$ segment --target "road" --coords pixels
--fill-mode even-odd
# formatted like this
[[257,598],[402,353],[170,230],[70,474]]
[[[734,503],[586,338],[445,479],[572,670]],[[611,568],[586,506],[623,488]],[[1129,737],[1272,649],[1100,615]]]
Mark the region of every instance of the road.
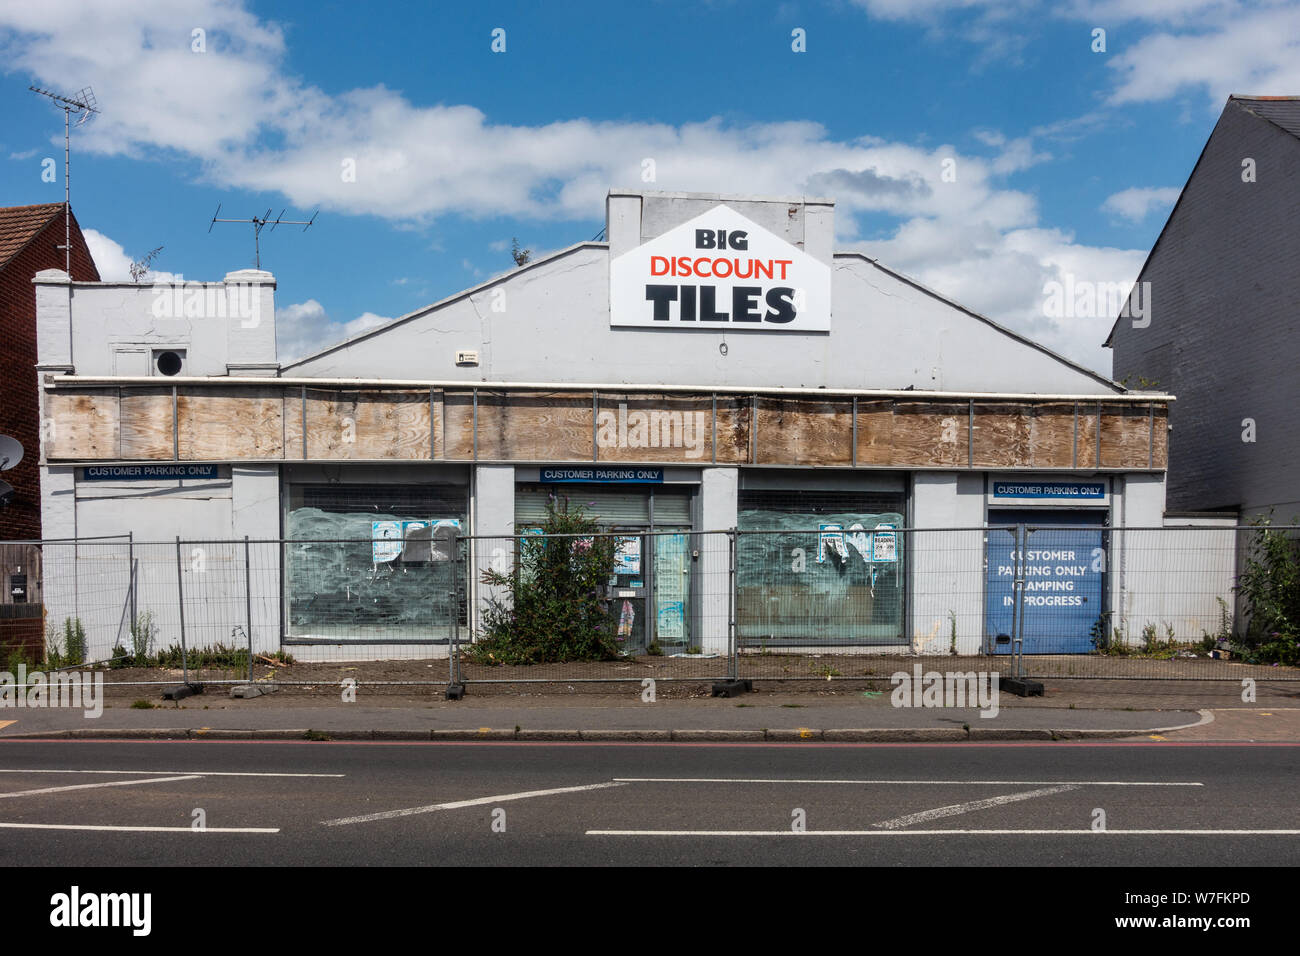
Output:
[[879,745],[871,744],[376,743],[25,741],[0,741],[0,866],[82,866],[194,864],[257,865],[911,865],[1285,866],[1300,862],[1300,747],[1293,744],[1204,744],[1157,742]]

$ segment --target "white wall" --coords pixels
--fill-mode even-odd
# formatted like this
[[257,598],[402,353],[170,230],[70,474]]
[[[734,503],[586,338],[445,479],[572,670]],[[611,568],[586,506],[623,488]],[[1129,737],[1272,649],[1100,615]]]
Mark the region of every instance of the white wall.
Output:
[[[919,530],[907,535],[905,560],[911,560],[907,579],[911,597],[911,627],[913,651],[930,654],[947,654],[951,643],[951,613],[956,613],[957,649],[960,654],[975,654],[981,650],[984,625],[984,475],[942,472],[918,472],[913,475],[912,526]],[[954,528],[975,530],[949,531]]]
[[[727,535],[714,533],[699,536],[700,559],[694,563],[692,586],[701,597],[698,603],[700,618],[698,631],[701,649],[706,653],[726,653],[729,648],[732,582],[730,576],[731,548]],[[737,528],[738,512],[738,471],[734,468],[706,468],[702,470],[699,506],[699,527],[706,532],[726,531]]]

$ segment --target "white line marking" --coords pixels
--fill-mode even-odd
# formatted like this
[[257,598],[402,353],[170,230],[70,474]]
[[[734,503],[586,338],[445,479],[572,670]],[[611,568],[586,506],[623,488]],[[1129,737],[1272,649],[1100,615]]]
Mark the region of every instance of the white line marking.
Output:
[[57,769],[7,769],[0,769],[0,773],[33,774],[102,774],[125,775],[147,775],[192,774],[202,776],[320,778],[342,778],[347,774],[299,773],[253,772],[165,771],[121,770]]
[[932,809],[909,814],[874,824],[881,829],[896,829],[918,823],[1012,803],[1079,789],[1077,785],[1064,785],[1019,793],[1005,795]]
[[882,779],[849,780],[841,779],[796,779],[760,778],[748,779],[726,778],[614,778],[615,781],[629,783],[733,783],[756,784],[839,784],[862,785],[945,785],[1016,786],[1126,786],[1197,787],[1205,786],[1200,782],[1114,781],[1046,781],[1004,780],[904,780]]
[[588,791],[623,786],[621,781],[595,784],[506,794],[411,808],[374,813],[360,816],[323,821],[324,825],[333,826],[368,822],[420,814],[431,812],[559,794]]
[[0,823],[0,828],[11,829],[34,829],[132,832],[181,832],[204,833],[278,833],[280,828],[219,828],[209,827],[202,829],[196,829],[189,827],[89,825],[42,824],[32,823]]
[[181,781],[203,779],[198,774],[181,776],[154,778],[139,780],[118,781],[90,784],[85,784],[46,788],[4,793],[0,793],[0,799],[79,790]]
[[643,836],[740,837],[880,836],[1025,835],[1225,835],[1231,836],[1254,835],[1281,835],[1300,836],[1300,830],[1292,829],[1262,830],[1151,829],[1116,830],[1064,829],[984,829],[980,830],[958,829],[936,830],[832,830],[798,832],[791,830],[759,831],[657,830],[588,830],[586,836]]

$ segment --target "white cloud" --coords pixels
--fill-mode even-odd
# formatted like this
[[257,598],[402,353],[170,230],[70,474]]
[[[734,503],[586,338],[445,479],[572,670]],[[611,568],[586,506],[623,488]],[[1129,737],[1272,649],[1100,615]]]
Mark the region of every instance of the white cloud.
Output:
[[[0,52],[10,69],[27,71],[45,83],[76,75],[92,79],[101,102],[124,105],[105,112],[79,133],[83,149],[192,161],[205,179],[223,187],[282,193],[297,207],[379,216],[399,225],[426,222],[442,214],[584,221],[601,209],[606,189],[641,181],[642,160],[654,158],[657,177],[651,188],[776,194],[829,194],[837,198],[837,233],[847,242],[881,219],[902,223],[890,239],[867,244],[874,254],[944,293],[1100,370],[1109,367],[1108,354],[1098,350],[1110,322],[1066,327],[1041,315],[1042,284],[1067,269],[1100,281],[1133,280],[1144,253],[1079,246],[1068,233],[1043,228],[1034,196],[1007,186],[1003,178],[1049,158],[1027,138],[1010,139],[993,130],[978,133],[982,152],[963,152],[950,143],[926,147],[874,138],[836,139],[815,122],[727,123],[719,119],[685,124],[572,119],[531,126],[496,123],[473,105],[420,105],[384,85],[329,94],[286,72],[284,34],[230,0],[146,0],[130,8],[50,0],[0,9]],[[978,18],[991,31],[1010,30],[1023,2],[862,0],[875,16],[935,23],[956,9]],[[315,299],[280,311],[281,355],[286,359],[360,330],[377,315],[335,322]],[[1156,68],[1134,55],[1138,46],[1114,57],[1118,96],[1160,89],[1143,71]],[[208,53],[190,53],[189,35],[195,24],[208,30]],[[1269,45],[1258,59],[1273,61],[1280,42],[1252,30],[1250,36]],[[1079,4],[1070,15],[1083,18],[1106,6]],[[941,174],[945,160],[955,160],[956,179],[947,183]],[[356,161],[355,183],[339,175],[348,159]],[[1224,5],[1200,4],[1197,16],[1211,17]]]
[[[129,281],[133,278],[130,272],[130,266],[136,258],[126,253],[122,245],[109,237],[93,229],[82,230],[88,248],[103,281]],[[150,269],[143,282],[170,282],[176,277],[172,272]],[[141,259],[147,254],[147,250],[139,255]]]
[[1170,210],[1180,195],[1181,189],[1177,187],[1134,187],[1123,190],[1108,197],[1101,206],[1102,210],[1121,217],[1135,223],[1140,223],[1154,210]]
[[275,317],[278,361],[283,365],[328,346],[390,321],[392,317],[386,317],[367,312],[349,321],[341,322],[330,318],[322,304],[313,298],[304,302],[277,308]]

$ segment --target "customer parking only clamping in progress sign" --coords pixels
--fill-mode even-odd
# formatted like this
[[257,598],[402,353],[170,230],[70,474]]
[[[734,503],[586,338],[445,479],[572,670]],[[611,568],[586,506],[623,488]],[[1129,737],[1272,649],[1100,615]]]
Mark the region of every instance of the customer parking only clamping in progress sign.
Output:
[[830,330],[830,268],[824,263],[722,204],[613,259],[610,268],[610,325],[654,328],[809,332]]

